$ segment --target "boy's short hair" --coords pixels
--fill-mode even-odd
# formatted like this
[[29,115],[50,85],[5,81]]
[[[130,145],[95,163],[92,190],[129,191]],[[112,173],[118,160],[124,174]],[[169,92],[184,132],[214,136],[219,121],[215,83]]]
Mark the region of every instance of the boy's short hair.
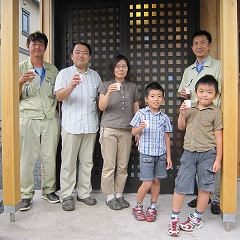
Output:
[[209,45],[212,41],[212,37],[210,33],[205,30],[199,30],[195,32],[192,37],[192,42],[193,44],[193,39],[198,36],[206,36],[209,42]]
[[148,96],[151,90],[160,90],[162,93],[164,97],[164,90],[162,86],[158,83],[157,82],[153,82],[149,84],[148,84],[145,89],[145,97],[149,97]]
[[202,77],[197,81],[197,82],[195,86],[195,91],[197,91],[199,85],[201,84],[205,85],[214,86],[214,87],[216,91],[217,94],[219,92],[218,87],[218,81],[213,77],[215,76],[210,75],[206,75]]
[[92,52],[91,48],[89,44],[85,42],[76,42],[75,44],[74,42],[71,50],[71,54],[73,54],[73,49],[74,51],[75,46],[79,44],[79,45],[83,45],[87,47],[89,51],[89,55],[91,56]]
[[45,50],[46,49],[48,44],[48,40],[47,36],[43,33],[39,32],[41,31],[37,31],[32,33],[28,36],[26,43],[27,47],[29,47],[31,41],[43,41],[45,46]]

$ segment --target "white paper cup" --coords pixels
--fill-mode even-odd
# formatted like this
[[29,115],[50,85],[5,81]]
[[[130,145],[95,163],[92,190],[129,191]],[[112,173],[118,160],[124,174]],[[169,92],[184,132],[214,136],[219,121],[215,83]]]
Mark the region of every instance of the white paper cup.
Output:
[[191,108],[191,100],[184,100],[185,104],[186,102],[186,107],[189,108]]
[[27,72],[31,72],[35,73],[35,69],[33,68],[29,69],[27,69]]
[[186,94],[190,94],[190,88],[189,87],[185,87],[186,93]]
[[149,126],[149,120],[144,120],[145,124],[146,124],[146,128],[150,127]]
[[115,83],[117,86],[117,90],[120,90],[121,84],[122,83]]

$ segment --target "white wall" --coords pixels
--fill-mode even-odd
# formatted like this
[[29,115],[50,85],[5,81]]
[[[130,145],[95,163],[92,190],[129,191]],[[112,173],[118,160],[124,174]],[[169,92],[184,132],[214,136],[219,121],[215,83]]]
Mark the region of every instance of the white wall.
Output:
[[[22,32],[22,9],[24,9],[30,12],[30,33],[40,30],[39,11],[39,6],[36,5],[36,4],[29,0],[24,0],[26,1],[20,0],[19,3],[19,47],[25,49],[26,49],[26,42],[27,36],[23,35]],[[19,62],[21,62],[27,59],[28,57],[28,55],[20,53],[19,54]],[[23,3],[24,1],[26,4],[25,6]]]

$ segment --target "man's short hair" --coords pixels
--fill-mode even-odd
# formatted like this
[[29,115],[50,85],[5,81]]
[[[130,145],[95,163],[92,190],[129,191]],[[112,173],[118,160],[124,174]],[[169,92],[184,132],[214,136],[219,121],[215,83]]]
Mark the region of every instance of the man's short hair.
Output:
[[89,44],[84,42],[76,42],[78,43],[74,43],[71,50],[71,54],[73,54],[73,49],[74,51],[75,46],[79,44],[79,45],[83,45],[87,47],[89,51],[89,55],[91,56],[92,52],[91,48]]
[[210,33],[205,30],[199,30],[195,32],[192,37],[192,42],[193,44],[193,39],[198,36],[206,36],[210,44],[212,41],[212,37]]
[[28,36],[26,43],[27,47],[29,47],[31,41],[36,42],[34,41],[39,41],[44,43],[45,47],[46,50],[48,44],[48,40],[47,36],[43,33],[39,32],[41,31],[37,31],[32,33]]

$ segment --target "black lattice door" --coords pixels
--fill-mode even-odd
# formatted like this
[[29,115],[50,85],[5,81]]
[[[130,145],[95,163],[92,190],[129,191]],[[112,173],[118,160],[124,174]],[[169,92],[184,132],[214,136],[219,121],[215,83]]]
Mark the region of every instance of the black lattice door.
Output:
[[[93,51],[91,63],[91,67],[98,72],[104,82],[108,77],[108,67],[110,59],[115,55],[120,53],[127,56],[131,63],[131,73],[130,80],[136,83],[141,94],[141,107],[145,107],[144,98],[144,89],[146,85],[152,81],[157,81],[165,88],[165,103],[161,109],[170,117],[173,127],[173,132],[171,135],[171,140],[172,160],[174,165],[173,169],[169,171],[169,177],[161,182],[161,193],[172,193],[174,186],[174,179],[176,175],[182,150],[183,133],[177,129],[177,125],[178,109],[181,103],[181,99],[177,95],[177,91],[184,69],[194,61],[194,57],[191,53],[191,36],[197,27],[197,5],[198,1],[187,0],[179,1],[109,1],[77,1],[69,0],[67,2],[60,0],[55,1],[55,63],[59,69],[63,68],[72,64],[70,57],[70,50],[73,42],[86,41],[91,45]],[[129,175],[127,180],[125,192],[136,192],[140,184],[139,178],[139,169],[138,152],[133,140],[133,144],[128,171]],[[94,161],[94,167],[92,173],[92,178],[93,188],[100,189],[100,182],[102,163],[101,150],[97,139],[95,148]]]

